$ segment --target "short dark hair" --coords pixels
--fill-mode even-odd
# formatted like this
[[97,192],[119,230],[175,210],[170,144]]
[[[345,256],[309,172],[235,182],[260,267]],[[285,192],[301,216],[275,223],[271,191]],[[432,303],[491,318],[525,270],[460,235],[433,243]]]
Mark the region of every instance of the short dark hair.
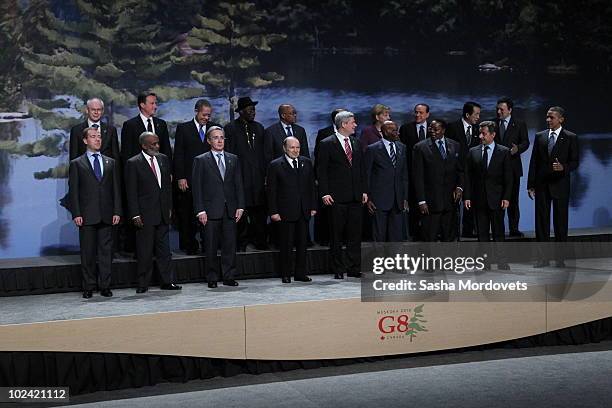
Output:
[[418,106],[424,106],[426,110],[426,113],[429,113],[430,109],[430,106],[428,104],[424,103],[417,103],[414,107],[414,109],[415,111]]
[[481,128],[486,127],[489,133],[496,133],[497,131],[495,122],[491,121],[484,121],[479,124],[479,128]]
[[443,129],[446,129],[447,127],[447,122],[445,120],[441,119],[434,119],[430,121],[430,124],[434,122],[436,122],[440,124]]
[[82,132],[82,139],[86,139],[88,136],[89,131],[93,130],[97,130],[97,128],[90,127],[86,127]]
[[153,92],[149,91],[145,91],[138,94],[137,98],[137,102],[138,106],[139,107],[141,103],[146,103],[146,98],[149,96],[153,96],[157,97],[157,95]]
[[507,97],[502,97],[497,101],[497,105],[502,104],[500,103],[505,103],[510,110],[512,110],[514,105],[514,104],[511,98]]
[[557,112],[561,117],[565,118],[565,109],[559,106],[552,106],[547,110]]
[[203,108],[201,107],[207,107],[212,108],[212,107],[209,101],[205,99],[201,99],[197,100],[195,105],[194,110],[198,112]]
[[463,116],[461,117],[465,117],[466,114],[471,115],[473,112],[475,107],[476,108],[480,108],[481,110],[481,105],[478,104],[478,103],[471,101],[469,101],[465,103],[463,107]]
[[335,118],[338,113],[347,110],[343,108],[335,108],[331,113],[331,119],[332,123],[335,123]]

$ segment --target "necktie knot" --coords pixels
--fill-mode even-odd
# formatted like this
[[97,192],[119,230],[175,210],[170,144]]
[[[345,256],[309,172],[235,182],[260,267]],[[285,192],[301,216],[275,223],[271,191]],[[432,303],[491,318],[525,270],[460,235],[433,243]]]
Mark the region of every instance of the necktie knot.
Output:
[[298,164],[297,159],[293,159],[292,161],[293,167],[296,171],[298,168]]
[[99,124],[95,123],[90,126],[95,129],[98,129],[100,127]]
[[147,131],[149,132],[153,132],[153,130],[151,118],[148,118],[147,121]]
[[289,126],[286,126],[286,133],[288,137],[291,136],[293,136],[292,131],[292,130],[291,126],[287,125]]

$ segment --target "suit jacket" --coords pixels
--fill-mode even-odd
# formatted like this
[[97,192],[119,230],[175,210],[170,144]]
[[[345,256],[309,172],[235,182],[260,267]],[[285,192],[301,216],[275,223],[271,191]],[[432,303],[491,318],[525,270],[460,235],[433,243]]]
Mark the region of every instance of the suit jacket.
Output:
[[331,195],[335,202],[342,203],[356,202],[361,202],[362,198],[362,194],[367,193],[367,179],[362,154],[361,143],[353,136],[349,137],[352,150],[352,164],[350,164],[344,149],[335,134],[326,138],[320,142],[316,166],[319,184],[319,195],[322,197],[326,195]]
[[512,161],[509,148],[496,143],[493,152],[488,152],[491,158],[488,166],[485,171],[483,165],[482,154],[482,145],[474,147],[470,150],[466,159],[465,170],[465,180],[463,196],[463,200],[473,200],[472,204],[474,208],[487,208],[491,210],[501,210],[501,200],[510,200],[512,190],[513,178]]
[[128,212],[130,219],[140,216],[144,224],[153,225],[158,225],[162,223],[169,224],[172,207],[172,202],[171,169],[169,159],[163,154],[157,154],[157,160],[161,174],[161,189],[154,174],[149,163],[142,153],[134,156],[127,161],[125,173],[128,207]]
[[466,137],[463,125],[463,121],[460,119],[456,121],[449,124],[446,130],[445,135],[446,137],[454,140],[460,144],[460,149],[462,160],[465,160],[470,149],[473,147],[480,145],[479,132],[479,128],[478,124],[471,126],[471,138],[469,144]]
[[[245,203],[246,207],[265,205],[265,191],[264,186],[266,169],[264,151],[264,128],[259,122],[246,123],[239,118],[225,125],[226,147],[226,151],[237,155],[240,161],[243,181]],[[248,126],[250,132],[254,135],[253,144],[253,149],[249,145],[245,127]]]
[[[118,160],[120,159],[120,152],[116,128],[113,126],[108,126],[105,122],[100,122],[100,131],[102,138],[102,143],[100,153],[105,156]],[[88,127],[88,122],[86,121],[72,127],[70,131],[69,148],[69,158],[72,160],[80,156],[86,152],[86,146],[83,142],[82,135],[83,130]]]
[[[563,128],[558,136],[556,143],[550,155],[548,153],[548,145],[549,129],[537,133],[534,142],[530,162],[528,178],[528,189],[532,188],[538,191],[548,188],[552,197],[558,199],[569,198],[570,190],[570,173],[574,170],[578,168],[579,163],[578,142],[576,134]],[[564,167],[564,171],[560,172],[554,172],[552,166],[556,158]]]
[[[121,133],[121,156],[124,163],[128,161],[132,157],[141,153],[142,149],[139,141],[139,137],[146,129],[139,115],[124,122]],[[167,125],[165,121],[156,117],[153,117],[153,125],[155,130],[155,134],[159,137],[159,142],[160,148],[159,152],[165,155],[171,164],[172,158],[172,153]]]
[[416,198],[417,202],[425,201],[428,205],[429,211],[440,212],[456,208],[453,198],[453,193],[457,187],[463,187],[463,162],[459,143],[451,139],[446,138],[447,159],[444,161],[434,138],[429,138],[416,144],[413,151],[413,167]]
[[396,160],[396,166],[393,166],[391,159],[383,141],[381,140],[368,146],[365,155],[365,165],[369,188],[368,197],[375,205],[380,210],[387,211],[393,208],[402,209],[404,200],[408,200],[408,173],[406,155],[406,147],[400,142],[395,142]]
[[298,171],[294,170],[283,155],[273,160],[269,165],[267,174],[268,210],[270,215],[279,214],[282,221],[296,221],[301,217],[307,220],[310,218],[310,211],[316,209],[316,200],[314,180],[314,171],[312,163],[309,158],[302,156],[298,156]]
[[[278,122],[265,129],[264,138],[264,151],[266,163],[269,163],[273,160],[284,155],[284,152],[282,144],[286,137],[286,132],[281,122]],[[293,136],[299,140],[300,144],[300,155],[305,157],[310,158],[308,140],[305,129],[297,124],[293,124],[291,127]]]
[[326,138],[330,136],[335,134],[335,131],[333,126],[328,126],[328,127],[318,130],[315,143],[314,154],[315,164],[316,166],[316,162],[318,155],[318,149],[321,141]]
[[527,127],[525,122],[517,120],[512,116],[506,130],[502,141],[499,129],[500,119],[495,119],[497,130],[495,138],[495,143],[512,149],[512,143],[517,145],[518,150],[516,154],[510,156],[512,169],[515,176],[520,177],[523,175],[523,170],[521,158],[521,154],[527,150],[530,144],[529,141]]
[[94,225],[102,222],[111,225],[113,215],[121,215],[121,189],[120,178],[117,161],[109,157],[103,155],[99,158],[103,171],[101,182],[97,180],[92,166],[86,153],[70,161],[69,170],[69,189],[70,209],[73,218],[78,217],[83,217],[83,225]]
[[[174,169],[174,176],[176,180],[186,179],[191,187],[193,163],[195,157],[210,150],[210,146],[205,137],[203,141],[200,138],[199,129],[192,120],[179,124],[176,129],[173,161]],[[213,126],[220,126],[209,122],[206,126],[206,130]]]
[[212,151],[209,151],[196,157],[194,161],[192,179],[193,204],[195,215],[205,210],[209,219],[221,219],[224,215],[226,206],[229,215],[233,216],[237,209],[245,209],[245,202],[243,184],[240,161],[236,155],[224,151],[224,156],[226,169],[224,179],[222,178],[215,158]]
[[364,128],[360,136],[360,140],[364,154],[369,145],[373,144],[381,140],[382,137],[374,125],[369,125]]
[[[409,202],[414,203],[416,195],[414,189],[414,184],[412,166],[412,154],[414,146],[420,141],[417,129],[417,125],[415,121],[403,124],[399,129],[400,135],[400,140],[406,147],[407,155],[406,153],[407,166],[410,180],[408,192]],[[427,126],[425,123],[424,128],[425,136],[423,140],[427,140]]]

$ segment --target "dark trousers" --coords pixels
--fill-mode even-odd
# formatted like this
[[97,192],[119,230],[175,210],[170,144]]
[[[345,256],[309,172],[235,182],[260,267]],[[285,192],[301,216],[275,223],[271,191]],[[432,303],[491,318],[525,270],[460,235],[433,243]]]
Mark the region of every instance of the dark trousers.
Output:
[[418,241],[422,240],[421,221],[420,210],[419,212],[418,204],[415,202],[411,204],[407,213],[408,233],[413,241]]
[[258,247],[262,247],[267,245],[266,238],[266,223],[267,215],[265,206],[254,206],[245,208],[245,213],[238,224],[237,228],[238,238],[238,247],[245,247],[248,243],[252,243]]
[[430,211],[429,215],[424,215],[421,219],[423,239],[426,242],[436,242],[439,233],[441,237],[441,241],[446,242],[456,241],[457,235],[457,228],[456,215],[457,211],[454,207],[445,211],[435,212]]
[[[85,225],[79,228],[80,251],[81,255],[82,283],[83,290],[94,290],[97,284],[100,290],[109,288],[111,280],[112,248],[112,226],[104,223],[99,223],[94,225]],[[96,259],[98,263],[98,273],[96,273]]]
[[322,205],[315,216],[314,221],[314,231],[315,241],[320,245],[329,245],[329,234],[330,230],[329,223],[329,207]]
[[475,222],[475,215],[473,209],[467,210],[463,205],[463,201],[459,201],[458,214],[461,214],[461,236],[469,236],[474,235],[476,227]]
[[511,192],[511,196],[509,202],[509,207],[507,208],[508,224],[509,228],[508,229],[510,233],[519,231],[520,212],[519,207],[520,176],[515,174],[513,178],[513,184]]
[[372,234],[374,242],[398,242],[402,241],[402,212],[395,207],[394,207],[389,210],[381,210],[377,209],[372,216]]
[[[236,237],[237,225],[235,221],[234,214],[229,214],[226,205],[224,217],[217,219],[209,219],[203,228],[204,236],[204,245],[206,256],[206,268],[207,282],[217,282],[220,277],[225,281],[234,279],[236,275]],[[217,251],[221,243],[221,272],[219,269],[219,263],[217,259]]]
[[[359,201],[349,203],[334,203],[330,208],[330,260],[331,272],[340,274],[343,273],[354,274],[359,273],[361,268],[361,249],[362,205]],[[346,243],[346,261],[344,258],[342,250],[343,243]]]
[[177,211],[179,239],[179,248],[185,250],[199,250],[199,244],[196,238],[196,235],[199,230],[198,221],[194,213],[193,204],[193,198],[191,190],[187,190],[186,192],[178,191],[176,196],[177,202],[176,211]]
[[553,220],[553,224],[556,242],[566,242],[568,237],[568,217],[569,197],[565,197],[560,199],[553,198],[547,188],[540,190],[536,190],[535,199],[535,206],[536,212],[535,216],[536,240],[540,242],[548,242],[550,239],[550,219],[551,205],[552,203]]
[[281,221],[275,224],[278,228],[280,242],[279,243],[280,248],[279,263],[280,274],[283,278],[291,276],[290,265],[291,265],[290,258],[294,245],[296,249],[294,273],[295,278],[304,278],[306,275],[306,248],[308,221],[301,217],[296,221]]
[[497,242],[501,242],[505,240],[504,231],[504,210],[500,209],[492,210],[488,208],[476,208],[471,211],[475,214],[477,234],[479,242],[489,242],[491,236],[488,231],[492,232],[493,241]]
[[153,262],[153,254],[156,258],[156,261],[160,276],[161,284],[169,284],[174,282],[171,260],[171,254],[169,242],[169,225],[162,223],[158,225],[145,224],[142,228],[136,230],[136,241],[138,281],[138,287],[148,287],[151,281]]

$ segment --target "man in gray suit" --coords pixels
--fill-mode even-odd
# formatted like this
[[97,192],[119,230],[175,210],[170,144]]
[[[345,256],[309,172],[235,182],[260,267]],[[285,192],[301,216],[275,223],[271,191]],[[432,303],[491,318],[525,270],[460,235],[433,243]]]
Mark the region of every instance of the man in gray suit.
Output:
[[206,133],[207,140],[211,147],[211,150],[196,157],[193,162],[192,183],[194,210],[200,223],[204,229],[204,234],[208,288],[216,288],[219,275],[219,270],[216,260],[217,249],[221,243],[221,268],[223,284],[227,286],[239,286],[235,280],[236,268],[236,225],[244,213],[245,202],[242,175],[238,156],[224,151],[225,147],[225,132],[220,126],[212,126]]

